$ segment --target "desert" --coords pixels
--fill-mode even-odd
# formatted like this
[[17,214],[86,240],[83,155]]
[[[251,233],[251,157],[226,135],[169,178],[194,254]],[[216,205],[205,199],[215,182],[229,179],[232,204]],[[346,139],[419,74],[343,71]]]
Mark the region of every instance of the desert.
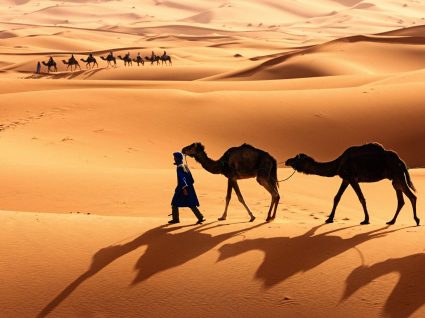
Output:
[[[5,0],[0,2],[0,165],[2,185],[0,200],[0,317],[347,317],[425,317],[424,195],[425,191],[425,2],[421,0],[282,0],[193,0],[181,2],[170,0],[69,0]],[[284,163],[301,152],[320,162],[331,162],[349,147],[375,142],[396,152],[407,166],[416,191],[418,216],[423,221],[418,227],[413,219],[411,202],[407,198],[395,225],[387,225],[397,209],[397,197],[390,180],[360,184],[370,215],[370,225],[359,225],[363,218],[362,205],[351,187],[344,193],[332,224],[325,224],[342,178],[297,173],[279,184],[280,199],[275,220],[266,222],[271,196],[254,178],[238,181],[243,198],[256,218],[253,223],[234,192],[226,220],[218,221],[225,208],[227,178],[207,171],[192,157],[185,158],[194,178],[201,211],[207,221],[196,225],[196,218],[188,208],[180,209],[180,224],[169,225],[172,198],[177,184],[173,153],[195,142],[201,142],[210,158],[217,160],[230,148],[246,143],[268,152],[277,160],[277,179],[287,179],[294,171]],[[134,60],[139,53],[145,65],[126,65],[118,56],[130,55]],[[172,62],[150,63],[151,51],[162,57],[164,50]],[[64,62],[74,55],[80,66],[70,71]],[[45,64],[51,56],[58,68],[49,72]],[[85,66],[89,53],[95,58],[99,66]],[[101,59],[111,53],[116,57],[116,66]]]

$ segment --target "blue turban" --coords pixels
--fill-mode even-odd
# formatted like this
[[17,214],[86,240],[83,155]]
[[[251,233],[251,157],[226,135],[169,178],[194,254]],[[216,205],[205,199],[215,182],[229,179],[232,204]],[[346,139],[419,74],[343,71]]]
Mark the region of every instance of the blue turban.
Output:
[[173,153],[175,164],[178,165],[179,165],[183,163],[183,154],[180,152],[175,152]]

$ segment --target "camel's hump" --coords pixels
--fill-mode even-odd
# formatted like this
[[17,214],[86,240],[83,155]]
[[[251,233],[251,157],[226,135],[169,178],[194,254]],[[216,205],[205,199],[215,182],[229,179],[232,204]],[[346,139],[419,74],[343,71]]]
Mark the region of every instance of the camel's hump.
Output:
[[357,146],[353,146],[347,149],[345,152],[351,152],[349,153],[358,152],[385,152],[386,150],[381,144],[377,143],[370,143],[366,144]]

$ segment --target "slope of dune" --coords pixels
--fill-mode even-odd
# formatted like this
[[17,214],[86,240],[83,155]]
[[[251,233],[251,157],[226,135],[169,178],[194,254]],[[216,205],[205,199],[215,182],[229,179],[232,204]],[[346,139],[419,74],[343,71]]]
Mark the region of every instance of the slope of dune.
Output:
[[[4,189],[3,207],[8,210],[57,211],[83,210],[104,214],[139,213],[144,204],[148,204],[151,193],[143,191],[143,184],[137,185],[139,179],[152,180],[155,192],[167,194],[175,179],[167,181],[155,173],[149,173],[149,169],[170,169],[170,153],[195,141],[203,142],[211,158],[217,158],[229,147],[247,142],[270,152],[281,162],[299,152],[309,153],[321,161],[334,159],[349,145],[375,141],[397,151],[410,167],[425,167],[422,143],[424,132],[422,121],[424,117],[422,82],[382,84],[382,79],[375,78],[375,82],[362,82],[360,78],[342,78],[356,87],[341,87],[330,82],[326,86],[323,79],[316,79],[322,86],[310,82],[310,88],[301,89],[304,83],[297,79],[285,89],[280,83],[263,87],[255,81],[252,86],[242,89],[234,81],[224,85],[207,82],[182,83],[178,86],[172,82],[161,85],[150,82],[131,85],[127,82],[115,87],[112,82],[54,80],[56,85],[49,87],[50,80],[26,80],[25,86],[20,86],[20,80],[9,81],[0,97],[2,117],[1,145],[7,155],[2,157],[3,177],[10,185]],[[217,178],[219,190],[226,186],[221,178]],[[104,205],[105,199],[110,197],[112,206]],[[121,179],[128,180],[120,185],[112,181]],[[185,121],[175,120],[180,114],[184,114]],[[96,196],[90,192],[91,187],[98,189]],[[55,184],[59,177],[61,185]],[[190,161],[195,168],[200,166]]]

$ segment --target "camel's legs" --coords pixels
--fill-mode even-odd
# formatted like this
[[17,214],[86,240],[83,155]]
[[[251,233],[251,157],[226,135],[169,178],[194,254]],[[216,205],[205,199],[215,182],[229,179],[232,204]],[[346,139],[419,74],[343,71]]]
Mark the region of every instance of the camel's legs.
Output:
[[343,180],[341,185],[335,197],[334,198],[334,202],[333,207],[331,213],[325,223],[333,223],[333,220],[335,215],[336,209],[342,196],[349,184],[350,183],[345,180]]
[[280,196],[278,191],[276,187],[277,186],[273,186],[275,191],[275,199],[274,197],[275,201],[274,210],[273,214],[272,219],[275,219],[277,211],[278,205],[280,200]]
[[416,208],[416,204],[417,198],[416,196],[411,190],[405,181],[403,182],[402,183],[402,190],[409,199],[411,201],[413,212],[413,217],[418,227],[420,223],[420,219],[417,217]]
[[357,195],[362,206],[364,211],[365,217],[364,221],[361,222],[362,225],[367,224],[369,224],[369,216],[366,205],[366,201],[359,185],[357,181],[352,181],[350,183]]
[[[271,195],[272,196],[271,203],[268,213],[267,219],[266,220],[267,222],[275,218],[277,208],[280,197],[275,185],[272,184],[271,181],[260,176],[258,177],[257,178],[257,182],[265,188]],[[274,211],[273,215],[272,216],[272,211]]]
[[228,185],[226,199],[225,209],[223,215],[217,220],[226,220],[227,216],[228,206],[231,199],[232,189],[233,189],[232,184],[232,182],[230,178],[228,180]]
[[393,218],[391,221],[390,221],[386,223],[390,225],[395,224],[395,223],[400,211],[404,205],[405,203],[403,197],[403,192],[399,189],[397,188],[395,183],[393,181],[393,185],[395,189],[397,196],[398,203],[397,208],[397,209]]
[[255,216],[254,216],[245,202],[243,197],[240,191],[238,184],[236,180],[233,180],[232,184],[236,194],[237,194],[239,200],[243,205],[246,209],[251,218],[250,221],[251,222],[253,222],[255,220]]

